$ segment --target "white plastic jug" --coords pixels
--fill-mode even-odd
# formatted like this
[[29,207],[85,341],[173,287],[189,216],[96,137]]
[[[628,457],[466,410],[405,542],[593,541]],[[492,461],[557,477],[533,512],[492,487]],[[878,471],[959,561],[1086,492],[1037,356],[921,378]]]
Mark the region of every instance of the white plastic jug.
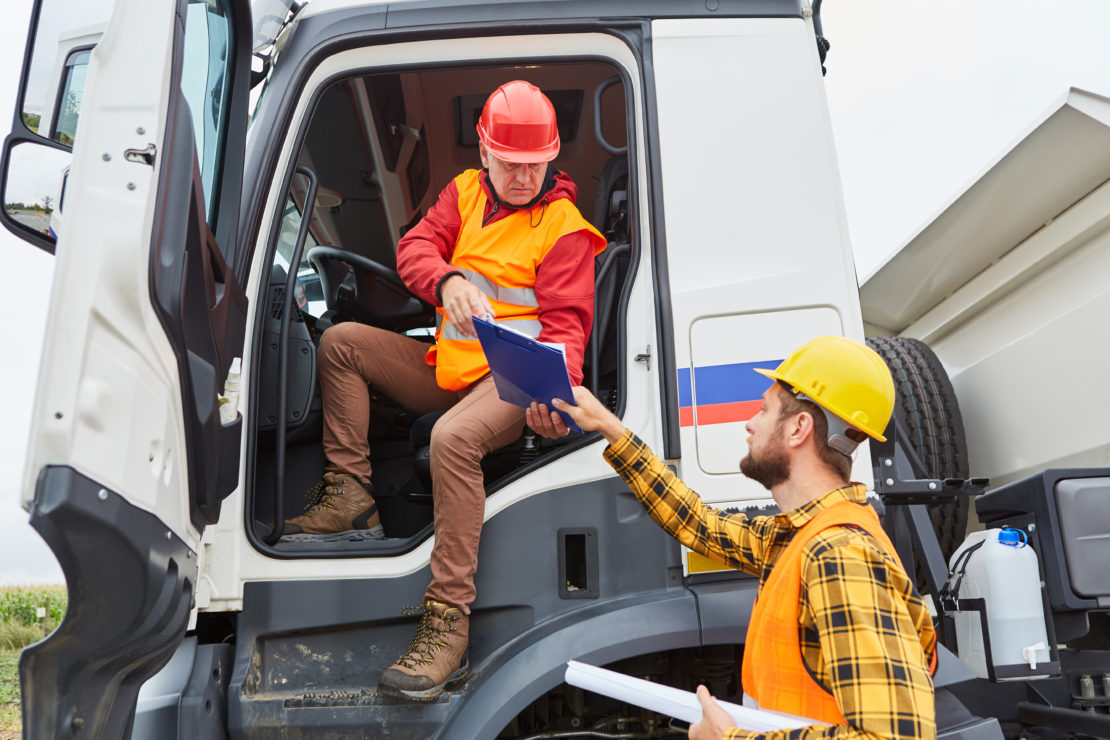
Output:
[[[1021,666],[1020,675],[997,676],[998,680],[1021,678],[1048,672],[1050,657],[1037,554],[1027,543],[1025,531],[1014,529],[993,529],[972,533],[951,557],[949,564],[951,574],[948,584],[950,595],[960,599],[985,599],[991,658],[994,668]],[[989,678],[980,615],[979,611],[960,611],[955,614],[957,649],[960,658],[982,678]]]

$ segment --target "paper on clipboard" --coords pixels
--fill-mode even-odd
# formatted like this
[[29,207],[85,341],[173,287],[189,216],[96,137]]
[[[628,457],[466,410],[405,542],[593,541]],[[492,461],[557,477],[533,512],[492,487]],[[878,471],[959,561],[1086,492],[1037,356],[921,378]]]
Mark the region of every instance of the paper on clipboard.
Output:
[[[523,408],[528,408],[533,400],[550,408],[552,399],[559,398],[570,403],[574,403],[564,352],[560,349],[538,341],[522,333],[481,318],[473,317],[473,324],[484,351],[501,399]],[[569,428],[582,432],[567,414],[559,412]]]
[[[690,723],[700,721],[702,717],[701,704],[694,693],[636,678],[602,668],[571,660],[567,662],[565,678],[566,683]],[[824,724],[810,719],[773,711],[752,708],[717,700],[721,707],[728,713],[738,728],[756,732],[771,732]]]

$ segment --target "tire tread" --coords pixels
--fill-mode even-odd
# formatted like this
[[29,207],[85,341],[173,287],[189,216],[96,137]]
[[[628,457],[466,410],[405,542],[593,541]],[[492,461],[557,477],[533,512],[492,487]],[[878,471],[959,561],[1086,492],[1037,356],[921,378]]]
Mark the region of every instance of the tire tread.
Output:
[[[902,422],[910,437],[909,444],[921,460],[924,469],[915,471],[916,475],[927,478],[967,478],[969,474],[968,450],[962,418],[955,392],[947,373],[933,351],[922,341],[907,337],[868,337],[867,344],[883,358],[891,372],[896,390],[894,416]],[[946,560],[965,538],[970,504],[965,496],[954,502],[928,505],[929,513]],[[887,437],[893,432],[893,419],[887,430]]]

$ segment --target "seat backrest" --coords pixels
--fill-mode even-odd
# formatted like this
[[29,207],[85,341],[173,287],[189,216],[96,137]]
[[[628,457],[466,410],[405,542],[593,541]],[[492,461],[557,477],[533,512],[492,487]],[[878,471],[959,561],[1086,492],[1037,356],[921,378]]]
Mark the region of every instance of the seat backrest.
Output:
[[627,241],[622,243],[610,242],[595,262],[595,289],[593,326],[585,357],[586,382],[589,389],[596,395],[605,387],[610,386],[617,369],[618,350],[617,323],[612,318],[616,316],[621,291],[628,268],[631,248]]
[[608,159],[599,176],[594,202],[593,224],[605,235],[609,243],[595,261],[595,298],[594,323],[585,359],[587,387],[596,395],[613,384],[618,362],[617,324],[611,319],[616,315],[622,286],[626,275],[630,252],[630,242],[628,234],[628,160],[626,154],[619,154]]

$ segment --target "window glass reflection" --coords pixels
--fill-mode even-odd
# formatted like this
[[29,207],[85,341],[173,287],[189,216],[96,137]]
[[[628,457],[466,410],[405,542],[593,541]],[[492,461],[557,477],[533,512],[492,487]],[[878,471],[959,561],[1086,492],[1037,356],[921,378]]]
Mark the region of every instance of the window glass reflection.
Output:
[[77,122],[83,98],[91,50],[86,49],[71,53],[65,65],[65,75],[60,98],[54,107],[58,112],[58,118],[49,137],[58,142],[72,147],[76,131]]
[[70,146],[73,142],[83,94],[90,50],[97,44],[105,29],[114,4],[113,0],[45,0],[41,6],[31,54],[28,76],[21,105],[22,120],[30,131]]
[[215,198],[215,184],[219,174],[219,163],[222,153],[222,139],[227,117],[227,104],[230,57],[228,20],[224,3],[211,3],[191,0],[187,10],[181,89],[191,111],[209,222]]

